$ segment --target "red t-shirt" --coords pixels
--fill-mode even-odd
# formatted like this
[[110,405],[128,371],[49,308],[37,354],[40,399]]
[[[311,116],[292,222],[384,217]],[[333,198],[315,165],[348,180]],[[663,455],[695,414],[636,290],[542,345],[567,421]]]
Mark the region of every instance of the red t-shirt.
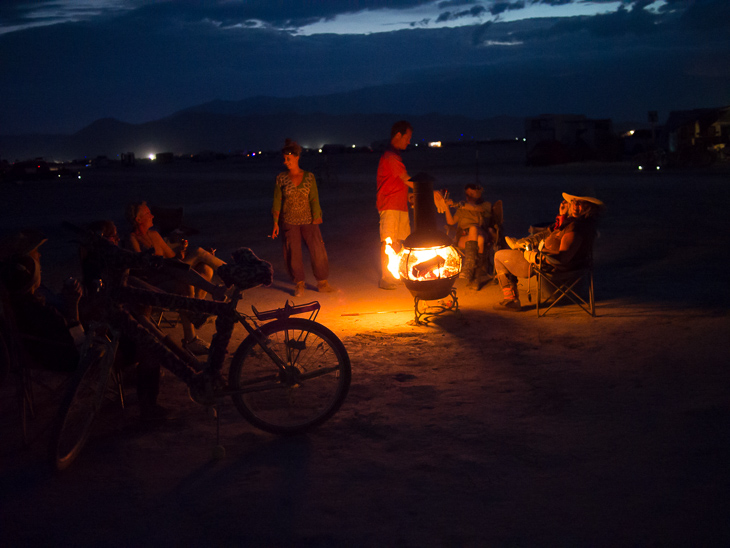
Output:
[[408,174],[407,173],[399,152],[391,146],[382,155],[378,166],[377,177],[377,211],[393,210],[408,211],[408,186],[403,182],[402,175]]

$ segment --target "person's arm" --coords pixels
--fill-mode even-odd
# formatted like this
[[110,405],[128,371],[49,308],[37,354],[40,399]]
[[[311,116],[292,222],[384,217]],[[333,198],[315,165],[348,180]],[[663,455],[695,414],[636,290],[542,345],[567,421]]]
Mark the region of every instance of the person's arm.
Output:
[[159,249],[161,251],[164,258],[176,258],[176,254],[164,240],[160,234],[155,230],[150,229],[148,233],[155,249],[155,250]]
[[[556,266],[562,265],[564,266],[569,265],[582,244],[582,236],[571,230],[565,233],[561,238],[560,247],[557,253],[550,253],[544,250],[542,252],[543,257],[547,263]],[[538,252],[534,251],[525,251],[525,258],[530,262],[535,262],[534,258]]]
[[411,189],[415,188],[413,182],[408,174],[400,156],[392,154],[389,159],[391,166],[390,168],[392,173],[401,179],[404,184]]
[[82,345],[85,339],[85,332],[80,322],[79,317],[78,305],[82,294],[82,287],[80,282],[74,278],[68,278],[64,283],[61,294],[65,302],[65,318],[68,326],[69,332],[74,341],[74,345],[78,348]]
[[449,226],[454,225],[456,222],[455,218],[453,217],[448,204],[441,193],[437,192],[434,192],[434,198],[437,208],[443,212],[445,216],[446,221]]
[[141,252],[141,247],[134,233],[131,233],[128,240],[129,246],[132,251],[137,252]]
[[305,176],[311,178],[311,184],[309,194],[309,202],[312,215],[313,224],[322,224],[322,211],[320,206],[318,194],[318,190],[315,178],[313,174],[307,172]]
[[404,169],[403,173],[400,174],[400,177],[404,184],[411,189],[414,189],[414,184],[407,172]]
[[282,205],[282,196],[281,187],[279,183],[280,174],[277,178],[274,190],[273,204],[272,206],[273,228],[271,237],[274,239],[278,236],[279,232],[279,221],[280,213]]
[[554,254],[547,254],[547,258],[548,262],[555,262],[559,264],[566,265],[570,264],[570,263],[579,249],[582,242],[582,237],[574,231],[568,231],[563,235],[558,253]]

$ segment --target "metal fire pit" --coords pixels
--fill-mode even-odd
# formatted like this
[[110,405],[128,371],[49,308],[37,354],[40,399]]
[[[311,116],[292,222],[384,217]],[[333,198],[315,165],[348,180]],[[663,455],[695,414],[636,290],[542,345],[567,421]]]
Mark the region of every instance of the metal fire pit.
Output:
[[[433,179],[426,174],[420,173],[412,178],[414,185],[414,231],[403,243],[405,249],[402,253],[399,268],[399,274],[406,287],[414,297],[415,319],[416,323],[421,323],[421,317],[435,315],[448,311],[458,311],[458,300],[454,284],[461,270],[461,256],[445,233],[438,230],[436,220],[436,210],[433,198]],[[418,261],[415,256],[426,251],[442,252],[434,257]],[[425,305],[423,301],[435,301],[441,300],[437,306]]]

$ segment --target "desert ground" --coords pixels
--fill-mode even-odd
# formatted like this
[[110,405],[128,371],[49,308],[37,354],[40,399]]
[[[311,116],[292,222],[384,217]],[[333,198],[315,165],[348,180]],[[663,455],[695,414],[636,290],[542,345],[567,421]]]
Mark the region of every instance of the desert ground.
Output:
[[[294,300],[278,241],[271,241],[270,201],[275,175],[281,168],[278,158],[83,170],[82,179],[3,185],[0,203],[0,228],[4,233],[30,226],[44,229],[50,240],[41,248],[45,283],[58,290],[64,277],[79,274],[77,243],[60,222],[112,218],[124,231],[123,207],[132,200],[185,208],[185,224],[198,230],[190,245],[214,246],[222,259],[243,244],[274,265],[275,283],[248,291],[238,310],[275,308],[289,300],[322,303],[319,320],[343,340],[352,361],[352,386],[343,407],[331,420],[307,435],[283,439],[248,426],[229,402],[222,409],[220,435],[227,456],[213,460],[217,426],[205,409],[189,401],[184,386],[169,373],[163,376],[160,403],[172,411],[169,421],[140,422],[134,389],[128,389],[126,409],[107,410],[78,460],[64,474],[50,474],[45,445],[58,396],[41,391],[29,447],[23,448],[9,385],[2,387],[0,466],[0,546],[663,546],[726,546],[730,544],[730,372],[728,256],[730,171],[727,166],[640,173],[630,163],[524,167],[516,146],[496,145],[480,152],[478,169],[473,148],[407,152],[403,158],[411,174],[424,170],[459,198],[465,183],[480,181],[487,201],[503,200],[506,234],[519,236],[554,216],[563,191],[578,195],[593,193],[607,204],[595,250],[597,315],[594,319],[574,305],[561,306],[539,319],[523,285],[521,314],[494,311],[502,292],[491,283],[475,293],[457,282],[460,311],[441,315],[425,325],[414,324],[413,298],[407,290],[379,291],[377,214],[374,207],[376,155],[304,156],[300,164],[318,175],[324,218],[322,229],[330,259],[333,294],[317,294],[310,269],[309,292]],[[244,336],[239,326],[228,350],[234,351]],[[201,328],[203,339],[212,336],[212,324]]]

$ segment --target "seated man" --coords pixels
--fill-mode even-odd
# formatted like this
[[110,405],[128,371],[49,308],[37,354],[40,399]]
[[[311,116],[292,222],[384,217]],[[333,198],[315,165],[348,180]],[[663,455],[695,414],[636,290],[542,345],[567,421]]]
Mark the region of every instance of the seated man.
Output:
[[603,202],[594,197],[578,197],[563,193],[563,197],[569,204],[569,217],[543,240],[541,251],[513,249],[498,251],[495,255],[495,267],[504,299],[493,307],[498,310],[522,311],[517,288],[517,277],[528,278],[533,274],[531,265],[540,261],[542,266],[561,271],[568,271],[580,267],[587,262],[595,237],[597,220],[602,210]]
[[[492,212],[491,203],[482,199],[482,187],[475,184],[466,184],[465,189],[466,201],[455,204],[451,201],[440,198],[440,194],[436,196],[437,205],[440,211],[444,212],[447,224],[451,226],[457,225],[458,231],[456,238],[457,247],[464,250],[465,258],[462,267],[461,277],[467,279],[467,288],[478,288],[478,271],[485,265],[485,243],[494,240],[494,234],[490,232]],[[450,206],[455,207],[456,211],[454,215],[451,214]]]
[[3,262],[0,276],[8,294],[8,298],[23,345],[30,358],[38,365],[50,370],[61,371],[72,371],[78,366],[79,358],[78,350],[84,341],[85,335],[79,320],[78,305],[82,292],[81,284],[70,277],[64,285],[61,295],[55,295],[46,288],[41,286],[40,246],[48,240],[37,231],[27,230],[12,237],[9,241],[13,251]]

